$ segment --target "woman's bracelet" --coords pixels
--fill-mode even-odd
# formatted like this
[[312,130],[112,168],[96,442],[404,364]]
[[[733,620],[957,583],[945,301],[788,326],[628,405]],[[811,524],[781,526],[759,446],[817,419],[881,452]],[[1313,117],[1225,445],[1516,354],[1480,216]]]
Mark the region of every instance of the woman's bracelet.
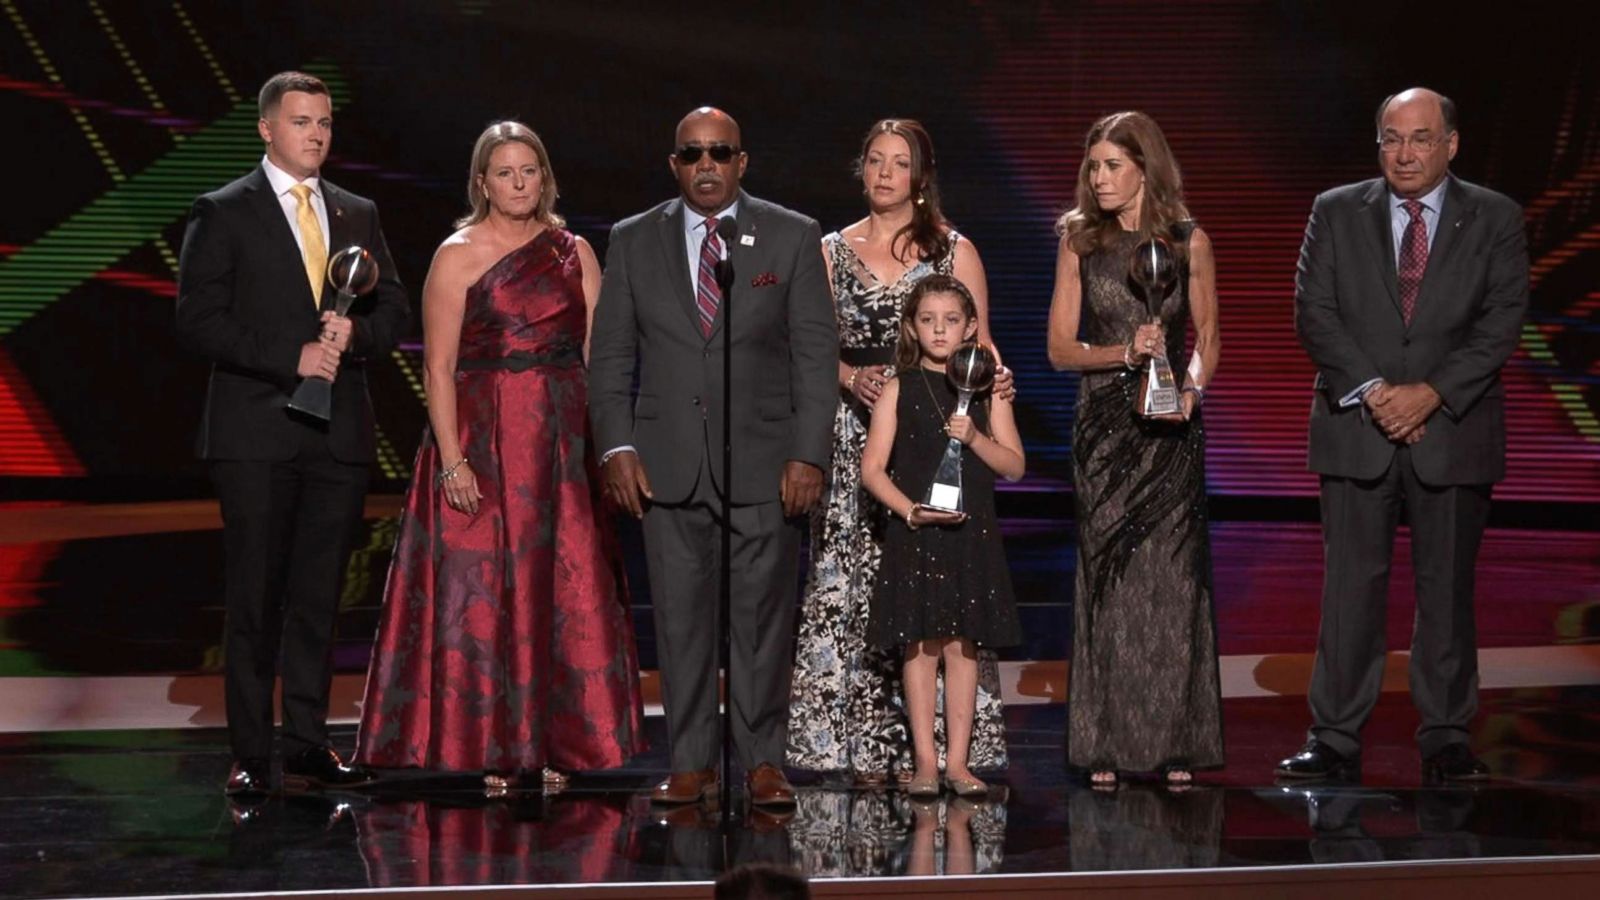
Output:
[[436,482],[442,485],[445,481],[453,480],[458,477],[458,471],[463,465],[467,464],[467,458],[464,456],[455,463],[442,470],[436,477]]
[[1124,347],[1122,357],[1122,361],[1125,368],[1131,371],[1138,369],[1138,365],[1132,360],[1132,350],[1135,342],[1131,338]]
[[1191,393],[1195,395],[1197,407],[1203,406],[1207,389],[1194,384],[1186,384],[1181,391],[1184,393]]
[[919,504],[914,501],[907,509],[904,514],[904,518],[909,530],[915,530],[919,527],[914,523],[912,517]]
[[845,392],[853,392],[853,389],[861,370],[860,366],[852,367],[851,373],[844,385]]

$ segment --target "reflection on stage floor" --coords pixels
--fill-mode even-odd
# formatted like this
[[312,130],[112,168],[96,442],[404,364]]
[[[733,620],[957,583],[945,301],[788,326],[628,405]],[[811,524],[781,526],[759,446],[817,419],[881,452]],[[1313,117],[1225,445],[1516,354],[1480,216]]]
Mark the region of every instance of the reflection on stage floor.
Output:
[[[739,863],[762,861],[795,865],[815,878],[1221,869],[1359,862],[1536,858],[1600,854],[1600,781],[1592,763],[1600,720],[1600,688],[1488,691],[1474,737],[1498,778],[1473,788],[1423,784],[1406,733],[1415,722],[1403,695],[1386,695],[1375,718],[1362,784],[1278,785],[1270,777],[1271,762],[1299,742],[1304,698],[1250,698],[1227,700],[1229,766],[1180,791],[1137,778],[1108,793],[1091,789],[1062,765],[1063,709],[1058,705],[1020,706],[1007,711],[1013,762],[1009,772],[990,775],[995,791],[980,803],[947,796],[920,803],[893,789],[852,790],[838,776],[804,780],[793,812],[753,811],[736,800],[726,821],[711,808],[651,806],[646,789],[664,771],[665,754],[655,749],[620,771],[582,775],[559,796],[526,791],[491,800],[475,775],[397,773],[370,791],[275,797],[258,804],[231,803],[218,790],[228,762],[224,732],[215,729],[79,732],[0,736],[0,881],[12,898],[484,885],[701,882]],[[656,748],[663,746],[659,716],[646,723]],[[354,734],[341,727],[335,740],[347,747]]]

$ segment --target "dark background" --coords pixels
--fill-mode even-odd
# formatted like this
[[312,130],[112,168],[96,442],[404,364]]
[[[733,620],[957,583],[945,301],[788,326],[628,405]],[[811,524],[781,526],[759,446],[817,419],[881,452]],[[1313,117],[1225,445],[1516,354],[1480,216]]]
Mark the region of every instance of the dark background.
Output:
[[[1069,204],[1085,129],[1100,114],[1142,108],[1163,124],[1185,173],[1191,208],[1218,248],[1223,364],[1207,404],[1210,490],[1240,503],[1311,497],[1316,483],[1303,470],[1311,371],[1292,335],[1293,270],[1306,214],[1317,191],[1377,173],[1371,113],[1385,94],[1418,83],[1452,94],[1461,108],[1461,150],[1453,170],[1526,204],[1535,283],[1524,339],[1506,377],[1511,401],[1510,475],[1496,497],[1564,525],[1600,499],[1595,348],[1600,229],[1594,209],[1600,162],[1596,71],[1567,7],[1524,3],[1480,19],[1458,4],[1231,2],[651,4],[495,2],[309,3],[96,2],[21,0],[0,9],[0,152],[8,178],[0,218],[0,488],[13,497],[103,499],[207,496],[208,488],[190,449],[207,368],[175,345],[171,327],[177,249],[191,198],[250,170],[262,153],[254,131],[254,92],[276,70],[306,67],[331,81],[337,120],[328,178],[378,202],[398,267],[416,302],[431,253],[462,209],[470,145],[489,121],[514,116],[535,127],[549,146],[570,225],[603,252],[609,224],[673,194],[666,160],[676,119],[702,102],[723,106],[739,119],[751,158],[746,188],[841,228],[865,212],[850,166],[867,126],[884,115],[919,117],[934,135],[948,216],[977,244],[988,269],[996,340],[1019,376],[1030,489],[1046,498],[1065,488],[1075,378],[1048,370],[1043,346],[1055,251],[1052,221]],[[424,420],[415,339],[373,374],[383,444],[379,490],[401,490]]]

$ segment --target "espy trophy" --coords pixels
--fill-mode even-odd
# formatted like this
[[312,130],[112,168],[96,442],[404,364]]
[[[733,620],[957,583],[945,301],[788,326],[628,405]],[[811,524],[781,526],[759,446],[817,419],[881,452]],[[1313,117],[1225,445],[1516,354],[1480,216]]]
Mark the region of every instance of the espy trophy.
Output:
[[[953,351],[946,363],[946,378],[959,394],[954,416],[966,416],[973,395],[989,388],[993,383],[996,369],[994,355],[983,345],[973,342],[964,344]],[[963,446],[959,440],[951,437],[922,505],[933,509],[956,513],[964,513],[961,466]]]
[[[328,262],[327,277],[337,293],[330,308],[341,316],[346,315],[357,297],[370,291],[375,287],[379,276],[379,267],[373,255],[363,246],[351,245],[335,253]],[[288,403],[289,408],[325,421],[331,419],[332,397],[332,382],[318,376],[308,376],[301,381]]]
[[[1178,273],[1170,244],[1163,238],[1153,237],[1134,248],[1129,267],[1130,278],[1142,288],[1152,323],[1159,324],[1161,306]],[[1150,356],[1141,377],[1135,403],[1138,412],[1145,417],[1155,417],[1179,413],[1181,408],[1175,378],[1164,348],[1160,347]]]

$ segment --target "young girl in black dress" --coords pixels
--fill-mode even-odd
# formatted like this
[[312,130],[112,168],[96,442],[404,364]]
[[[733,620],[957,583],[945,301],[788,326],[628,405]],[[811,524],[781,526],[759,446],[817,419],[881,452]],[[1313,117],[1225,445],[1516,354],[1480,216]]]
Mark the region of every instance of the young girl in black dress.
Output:
[[[915,775],[906,790],[917,797],[937,795],[940,789],[935,735],[936,677],[941,660],[945,668],[946,782],[958,796],[982,796],[988,787],[967,769],[978,675],[976,648],[1014,645],[1020,640],[1015,603],[994,509],[993,490],[995,474],[1014,482],[1024,474],[1025,460],[1010,403],[995,396],[974,403],[968,416],[953,416],[958,396],[945,377],[945,364],[954,350],[977,334],[977,310],[972,296],[957,278],[934,274],[921,280],[906,299],[894,364],[898,375],[886,385],[874,409],[863,455],[862,483],[891,513],[870,612],[867,638],[873,645],[905,647],[903,683],[915,757]],[[965,445],[962,457],[963,514],[937,510],[912,500],[926,493],[951,437]]]

